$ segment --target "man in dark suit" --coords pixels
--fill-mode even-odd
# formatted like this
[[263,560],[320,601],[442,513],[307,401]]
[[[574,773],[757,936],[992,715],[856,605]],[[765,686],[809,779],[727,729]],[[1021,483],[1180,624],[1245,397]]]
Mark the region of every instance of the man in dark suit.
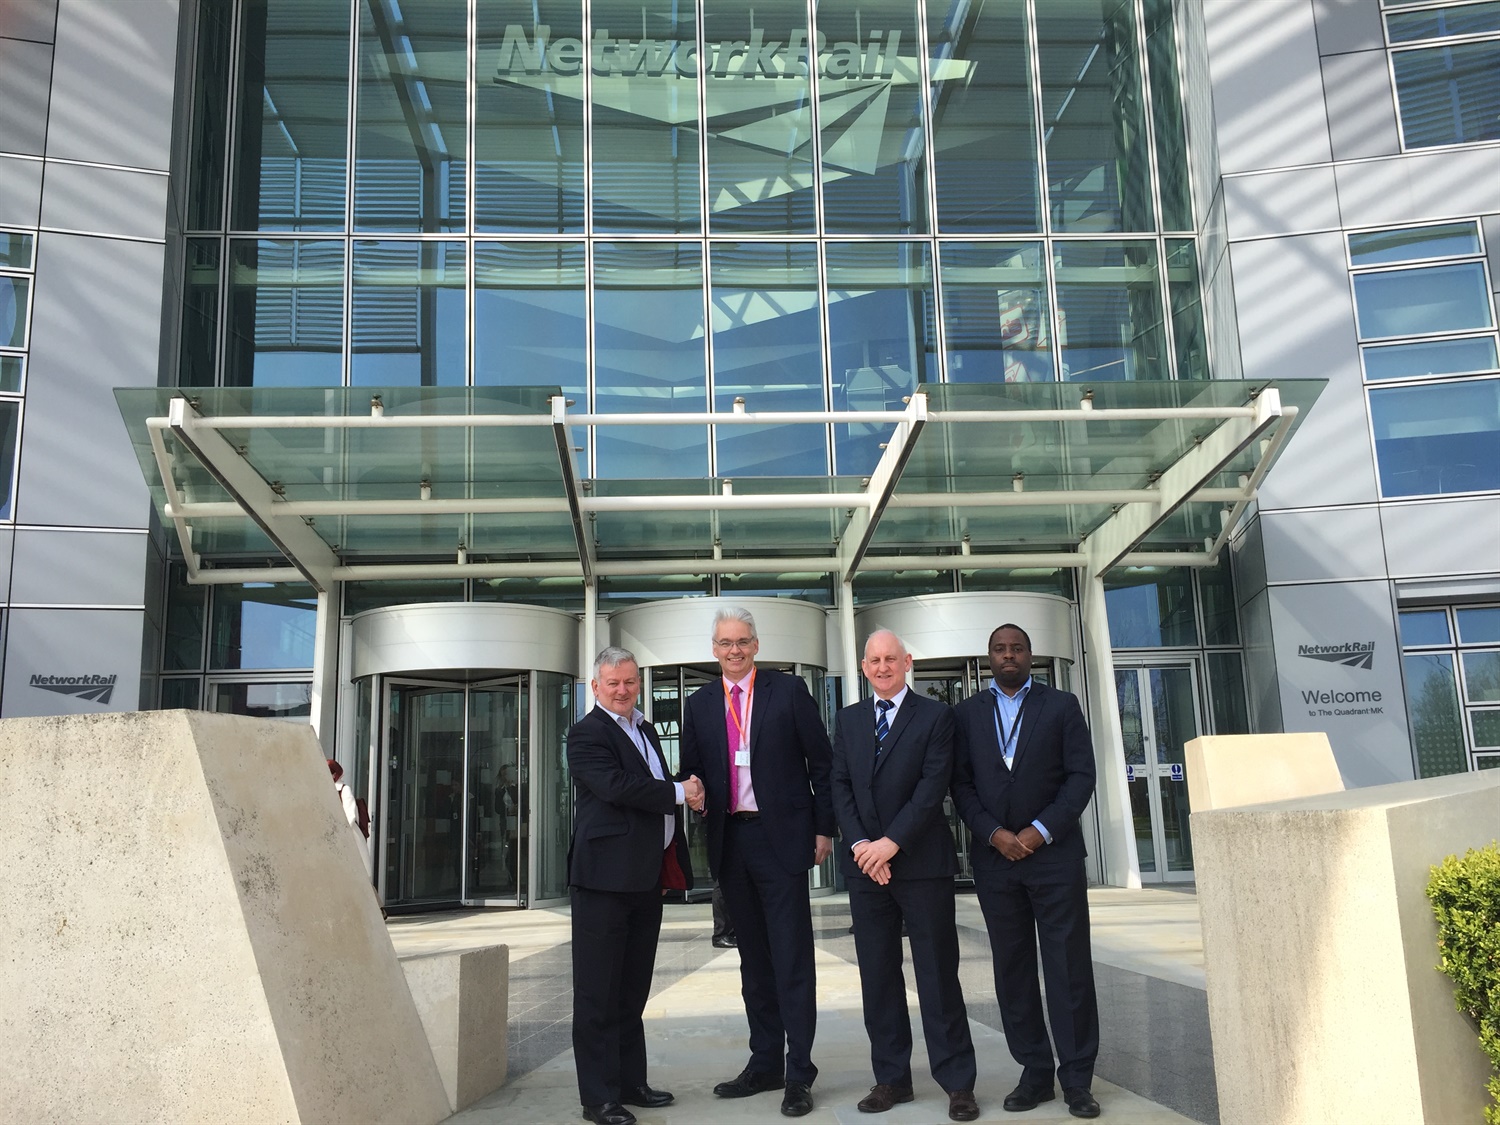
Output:
[[[1002,1022],[1010,1052],[1024,1070],[1019,1084],[1004,1101],[1005,1110],[1022,1112],[1053,1098],[1054,1044],[1057,1077],[1072,1116],[1097,1117],[1100,1109],[1090,1090],[1099,1041],[1098,1014],[1091,959],[1084,838],[1078,822],[1095,788],[1095,764],[1090,736],[1077,697],[1031,680],[1031,639],[1018,625],[999,626],[988,640],[993,686],[956,706],[954,800],[974,839],[973,864],[977,894],[990,936]],[[1040,944],[1052,1038],[1049,1042],[1037,977],[1036,950]]]
[[905,681],[913,660],[896,634],[882,628],[867,637],[862,665],[875,697],[844,708],[838,715],[833,743],[832,792],[841,838],[838,851],[847,881],[875,1085],[857,1107],[861,1112],[881,1112],[914,1099],[911,1068],[912,1037],[902,965],[902,921],[907,922],[931,1074],[949,1095],[949,1118],[969,1122],[980,1116],[974,1093],[976,1061],[958,974],[959,948],[956,930],[954,877],[958,869],[954,840],[942,808],[952,776],[954,723],[948,706],[910,692]]
[[807,871],[830,855],[835,824],[829,789],[831,749],[819,710],[804,682],[796,676],[754,666],[758,646],[753,617],[743,609],[725,609],[715,616],[711,643],[723,677],[695,691],[684,707],[681,747],[681,770],[701,776],[706,789],[706,825],[710,865],[721,887],[738,942],[742,988],[750,1030],[750,1061],[738,1077],[715,1086],[717,1096],[737,1098],[783,1088],[782,1114],[801,1117],[812,1110],[811,1085],[818,1073],[810,1057],[816,1022],[816,981]]
[[690,861],[677,805],[702,806],[702,787],[696,776],[677,783],[668,777],[657,734],[635,707],[641,682],[638,664],[627,649],[605,648],[595,662],[591,689],[598,704],[567,733],[567,757],[576,801],[569,857],[574,1001],[572,1036],[583,1117],[599,1125],[632,1125],[636,1120],[626,1104],[655,1109],[671,1103],[674,1095],[648,1086],[642,1012],[648,999],[662,916],[662,890],[691,887]]

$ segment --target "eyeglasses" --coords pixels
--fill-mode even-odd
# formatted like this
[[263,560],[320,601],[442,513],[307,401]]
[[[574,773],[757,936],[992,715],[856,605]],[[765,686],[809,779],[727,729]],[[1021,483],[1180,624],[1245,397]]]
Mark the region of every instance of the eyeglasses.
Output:
[[756,642],[756,638],[748,638],[735,640],[719,639],[714,641],[714,647],[720,651],[748,651]]

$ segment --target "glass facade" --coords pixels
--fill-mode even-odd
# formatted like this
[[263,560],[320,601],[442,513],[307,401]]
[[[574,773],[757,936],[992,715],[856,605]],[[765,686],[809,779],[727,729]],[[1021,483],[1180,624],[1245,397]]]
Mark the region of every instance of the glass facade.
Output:
[[1408,609],[1399,614],[1407,704],[1417,774],[1420,778],[1500,766],[1500,605],[1482,606],[1459,605]]

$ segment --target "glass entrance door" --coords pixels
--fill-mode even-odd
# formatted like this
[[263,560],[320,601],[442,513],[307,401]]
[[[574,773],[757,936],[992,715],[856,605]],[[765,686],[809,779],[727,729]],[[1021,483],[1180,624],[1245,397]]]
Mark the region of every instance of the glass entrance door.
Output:
[[1142,880],[1146,882],[1187,881],[1194,878],[1184,744],[1200,734],[1196,665],[1182,665],[1126,668],[1117,667],[1115,675],[1131,804]]
[[529,836],[527,782],[523,770],[530,757],[527,745],[529,731],[528,700],[523,678],[468,686],[468,690],[466,878],[462,897],[467,904],[519,903],[526,898],[528,873],[524,859]]

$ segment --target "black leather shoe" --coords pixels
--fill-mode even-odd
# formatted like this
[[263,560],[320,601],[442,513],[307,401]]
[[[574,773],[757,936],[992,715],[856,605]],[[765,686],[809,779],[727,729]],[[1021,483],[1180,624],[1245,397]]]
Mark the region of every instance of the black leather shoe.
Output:
[[713,1091],[716,1096],[728,1098],[737,1098],[746,1097],[772,1090],[782,1089],[785,1085],[783,1077],[753,1071],[747,1067],[735,1079],[717,1084]]
[[964,1122],[977,1120],[980,1114],[979,1106],[972,1090],[950,1091],[949,1118],[954,1121]]
[[654,1089],[645,1084],[641,1086],[621,1089],[620,1101],[626,1105],[652,1109],[659,1108],[672,1104],[675,1096],[669,1092]]
[[1004,1110],[1011,1112],[1029,1111],[1042,1102],[1054,1100],[1056,1092],[1051,1088],[1041,1089],[1029,1088],[1023,1085],[1019,1085],[1004,1099],[1003,1106]]
[[788,1080],[785,1084],[785,1092],[781,1107],[782,1116],[797,1117],[808,1115],[813,1108],[813,1100],[809,1084]]
[[608,1102],[595,1105],[583,1105],[582,1116],[596,1125],[636,1125],[637,1118],[619,1102]]
[[1100,1106],[1088,1087],[1071,1087],[1063,1089],[1063,1095],[1071,1115],[1080,1118],[1094,1118],[1100,1116]]
[[726,949],[729,948],[737,948],[737,939],[730,937],[713,937],[711,943],[714,948]]
[[880,1113],[888,1111],[897,1104],[908,1103],[914,1101],[914,1092],[910,1086],[898,1086],[882,1083],[871,1087],[870,1093],[858,1103],[856,1108],[862,1113]]

